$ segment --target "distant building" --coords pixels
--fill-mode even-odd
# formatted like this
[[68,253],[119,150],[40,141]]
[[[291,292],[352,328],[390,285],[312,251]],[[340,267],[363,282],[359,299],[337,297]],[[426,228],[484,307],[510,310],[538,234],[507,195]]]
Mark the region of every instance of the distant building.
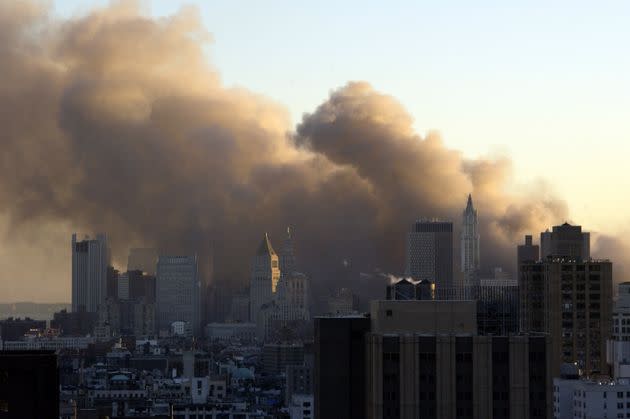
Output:
[[342,288],[337,290],[335,294],[327,298],[326,302],[328,307],[327,312],[328,314],[339,315],[346,315],[356,313],[359,304],[358,297],[348,288]]
[[272,301],[274,297],[280,277],[279,262],[278,257],[272,246],[267,234],[266,233],[259,246],[253,261],[252,271],[250,283],[250,320],[256,321],[260,308],[264,305]]
[[612,316],[612,332],[610,338],[607,342],[607,362],[612,371],[612,375],[615,379],[624,376],[630,376],[630,374],[626,374],[621,370],[630,369],[630,282],[623,282],[618,285],[618,298],[616,302]]
[[469,193],[466,207],[462,216],[462,227],[460,248],[461,254],[461,271],[464,275],[464,286],[474,285],[476,281],[476,275],[480,268],[480,239],[478,218],[477,211],[474,207],[471,195]]
[[249,295],[234,295],[231,301],[230,309],[230,313],[227,320],[234,322],[244,323],[249,321]]
[[273,374],[279,374],[286,371],[287,366],[295,365],[295,366],[304,364],[304,345],[301,343],[270,343],[263,346],[261,357],[262,357],[262,368],[264,373],[272,375]]
[[411,232],[407,233],[406,275],[418,280],[428,280],[435,283],[439,295],[441,289],[453,289],[453,227],[452,222],[421,220],[413,224]]
[[76,312],[67,312],[65,309],[53,314],[53,318],[50,323],[51,328],[59,330],[62,336],[85,336],[92,333],[94,327],[98,319],[98,312],[93,313],[81,310]]
[[586,232],[582,232],[581,226],[573,226],[567,223],[561,225],[552,227],[552,232],[548,231],[541,233],[540,239],[541,259],[554,258],[563,258],[581,260],[588,260],[590,257],[590,233]]
[[288,365],[286,368],[285,395],[285,403],[287,406],[291,404],[292,395],[309,395],[312,397],[314,389],[313,384],[313,365],[305,364],[301,365]]
[[53,351],[10,351],[8,352],[0,352],[0,418],[59,418],[59,376],[57,364],[57,357]]
[[288,227],[286,233],[287,233],[279,255],[279,267],[281,274],[281,276],[288,275],[296,271],[296,264],[294,247],[293,238],[293,229],[290,227]]
[[105,234],[98,234],[94,240],[87,237],[82,241],[77,241],[77,234],[72,234],[72,312],[78,312],[82,306],[85,311],[96,313],[99,305],[104,301],[107,295],[107,273],[110,262],[110,256]]
[[46,321],[34,320],[26,316],[24,319],[10,317],[4,320],[0,320],[0,340],[4,341],[9,340],[20,340],[28,332],[33,329],[46,330]]
[[587,375],[606,372],[606,341],[610,335],[612,324],[612,263],[608,261],[584,261],[572,258],[562,259],[557,258],[534,262],[523,262],[519,268],[519,282],[521,331],[528,333],[550,333],[553,344],[553,373],[557,375],[561,363],[576,363]]
[[386,289],[386,300],[430,300],[435,298],[435,288],[433,283],[427,280],[414,281],[412,278],[402,278],[388,285]]
[[289,414],[291,419],[311,419],[315,417],[314,415],[313,408],[314,399],[312,394],[292,394],[291,400],[287,403]]
[[128,257],[127,270],[130,271],[139,270],[150,276],[156,276],[156,269],[158,258],[158,253],[156,249],[150,248],[131,248]]
[[255,341],[256,337],[256,323],[211,323],[206,326],[206,338],[211,342],[225,342],[227,343],[232,342],[251,343]]
[[168,330],[173,322],[181,321],[189,324],[196,336],[200,331],[201,312],[200,307],[200,283],[198,277],[197,255],[194,256],[160,256],[158,262],[157,269],[156,292],[157,323],[160,330]]

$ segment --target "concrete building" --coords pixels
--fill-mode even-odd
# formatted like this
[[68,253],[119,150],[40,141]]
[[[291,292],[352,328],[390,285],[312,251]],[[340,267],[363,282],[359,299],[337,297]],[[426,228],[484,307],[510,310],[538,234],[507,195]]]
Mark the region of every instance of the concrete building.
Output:
[[73,233],[71,246],[72,256],[72,311],[77,312],[82,308],[88,312],[96,313],[100,304],[105,300],[107,293],[107,270],[110,263],[110,254],[107,244],[107,240],[105,234],[98,234],[94,240],[87,237],[81,241],[77,241],[77,235]]
[[530,333],[537,332],[550,333],[553,343],[553,373],[557,376],[561,363],[576,363],[587,375],[607,372],[606,357],[606,341],[610,335],[612,324],[612,262],[604,260],[600,261],[592,260],[586,262],[574,259],[549,259],[538,262],[523,262],[519,268],[520,310],[521,331]]
[[611,335],[607,342],[607,350],[606,354],[607,362],[612,371],[612,376],[616,378],[623,376],[630,376],[621,371],[630,368],[630,282],[623,282],[618,285],[618,298],[615,305],[612,317],[613,326]]
[[551,342],[549,336],[478,336],[476,328],[476,309],[474,301],[387,301],[373,301],[371,313],[371,331],[366,335],[367,389],[367,418],[507,418],[548,418],[551,414],[551,386],[550,358]]
[[197,255],[192,256],[160,256],[157,265],[156,295],[157,321],[159,330],[168,330],[173,322],[182,321],[189,324],[195,335],[199,335],[201,318],[200,303],[200,296],[201,290],[198,276]]
[[441,289],[453,289],[453,223],[434,220],[419,220],[413,224],[412,229],[407,235],[406,268],[405,274],[417,280],[428,280],[435,283],[439,295]]
[[274,298],[280,277],[279,262],[278,257],[272,246],[267,234],[266,233],[259,246],[253,261],[251,278],[250,283],[250,320],[256,320],[260,309],[263,305],[271,302]]
[[582,232],[581,226],[573,226],[567,223],[553,227],[551,232],[548,231],[541,233],[540,239],[541,259],[554,258],[567,258],[579,260],[588,260],[590,257],[590,233],[586,232]]
[[315,317],[315,389],[314,393],[315,411],[315,418],[320,419],[334,418],[343,419],[366,419],[366,375],[365,344],[364,337],[370,328],[370,319],[364,316]]
[[462,227],[460,247],[461,255],[461,271],[464,275],[464,286],[470,286],[476,284],[476,275],[480,268],[480,239],[478,217],[477,211],[474,207],[471,195],[469,193],[466,207],[462,216]]

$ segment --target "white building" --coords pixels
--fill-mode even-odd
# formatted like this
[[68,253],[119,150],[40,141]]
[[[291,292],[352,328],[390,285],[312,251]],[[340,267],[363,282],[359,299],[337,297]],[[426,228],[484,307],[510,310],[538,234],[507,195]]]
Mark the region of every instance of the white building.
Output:
[[554,419],[590,419],[613,418],[630,418],[630,381],[626,378],[615,380],[593,380],[581,379],[576,364],[564,364],[561,368],[561,377],[553,380]]
[[270,303],[274,299],[279,279],[280,279],[279,260],[277,255],[272,246],[267,234],[266,233],[259,246],[253,262],[250,284],[250,320],[256,320],[260,309],[264,304]]
[[618,289],[618,298],[615,304],[612,317],[613,327],[611,337],[607,342],[607,363],[613,368],[613,375],[615,378],[624,377],[630,377],[627,371],[630,370],[630,282],[624,282],[619,284]]
[[72,234],[72,311],[76,312],[82,309],[89,312],[97,312],[99,305],[105,300],[107,292],[107,269],[110,263],[110,254],[107,244],[107,240],[105,234],[98,234],[94,240],[86,236],[85,240],[81,241],[77,241],[77,234]]
[[160,330],[168,329],[173,322],[186,322],[192,327],[193,333],[197,335],[200,329],[200,291],[201,285],[198,278],[197,255],[192,256],[160,256],[157,264],[156,299],[158,326]]

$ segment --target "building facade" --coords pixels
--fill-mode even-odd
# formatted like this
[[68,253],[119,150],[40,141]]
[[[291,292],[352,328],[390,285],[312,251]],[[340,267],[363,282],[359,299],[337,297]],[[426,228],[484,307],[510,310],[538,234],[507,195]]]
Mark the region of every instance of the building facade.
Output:
[[556,376],[562,363],[576,363],[587,375],[607,372],[606,357],[606,341],[610,335],[612,324],[612,263],[608,261],[578,261],[574,259],[549,259],[545,261],[533,262],[524,262],[519,268],[520,310],[521,331],[530,333],[539,332],[548,333],[552,336],[554,357],[553,368]]
[[201,291],[198,276],[197,255],[193,256],[160,256],[157,265],[156,294],[157,322],[159,330],[168,330],[173,322],[180,321],[188,323],[195,334],[200,334],[200,295]]
[[567,258],[579,260],[588,260],[590,257],[590,233],[586,232],[582,232],[581,226],[573,226],[567,223],[553,227],[551,232],[548,231],[541,233],[540,240],[541,259],[554,258]]
[[453,288],[453,226],[451,222],[447,222],[432,220],[419,220],[412,225],[412,229],[407,235],[406,262],[406,275],[418,280],[428,280],[435,283],[438,294],[440,289]]
[[77,235],[73,233],[71,242],[72,250],[72,311],[76,312],[82,309],[88,312],[96,313],[100,304],[104,301],[107,295],[107,272],[110,261],[110,254],[107,245],[107,240],[105,234],[98,234],[94,240],[87,237],[81,241],[77,241]]

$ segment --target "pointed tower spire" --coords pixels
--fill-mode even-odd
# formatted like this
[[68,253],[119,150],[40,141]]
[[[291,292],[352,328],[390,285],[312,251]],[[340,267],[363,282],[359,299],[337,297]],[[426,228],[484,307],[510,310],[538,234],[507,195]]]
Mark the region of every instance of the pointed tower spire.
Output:
[[474,210],[472,199],[472,197],[470,193],[469,193],[467,201],[466,211],[469,211]]
[[276,254],[272,246],[269,238],[267,233],[266,232],[258,248],[257,253],[258,256],[276,255]]

